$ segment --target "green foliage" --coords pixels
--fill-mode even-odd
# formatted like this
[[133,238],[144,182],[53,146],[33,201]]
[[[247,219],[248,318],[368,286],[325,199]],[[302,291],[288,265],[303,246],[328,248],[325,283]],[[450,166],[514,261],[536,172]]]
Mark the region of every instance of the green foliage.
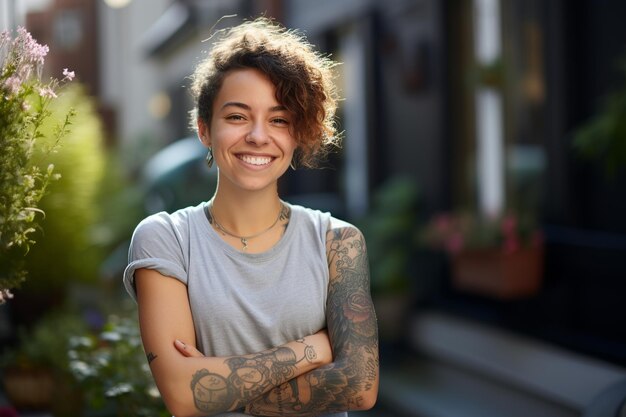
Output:
[[[25,29],[19,28],[17,37],[13,40],[8,32],[1,32],[0,38],[0,303],[5,295],[10,297],[9,289],[18,287],[25,278],[24,256],[34,242],[33,234],[39,227],[42,212],[38,205],[51,181],[57,178],[54,166],[47,157],[67,132],[74,111],[68,107],[64,113],[52,114],[50,107],[54,101],[59,81],[53,78],[45,84],[39,78],[47,48],[38,44]],[[63,81],[70,80],[74,75],[66,71]],[[41,128],[45,123],[49,126],[45,131]]]
[[[607,175],[614,175],[619,168],[626,166],[626,82],[621,87],[608,96],[601,110],[589,121],[578,129],[575,133],[573,144],[575,150],[583,157],[600,161],[603,165]],[[623,70],[626,74],[626,64]]]
[[[92,230],[100,215],[97,198],[99,185],[104,173],[105,161],[105,154],[102,148],[103,134],[93,101],[85,94],[82,87],[76,85],[68,89],[50,106],[53,114],[63,114],[72,108],[81,109],[74,118],[71,131],[64,138],[60,151],[50,154],[49,158],[63,174],[62,178],[49,186],[50,195],[42,201],[41,207],[47,214],[41,222],[44,232],[37,245],[33,246],[28,258],[28,270],[32,278],[24,288],[39,291],[62,287],[71,281],[90,282],[97,278],[99,264],[103,256],[98,247],[93,244]],[[52,137],[46,133],[55,130],[51,123],[45,123],[40,127],[46,138]]]
[[68,352],[69,364],[72,373],[81,386],[89,408],[98,412],[93,415],[104,416],[143,416],[147,417],[168,416],[152,377],[143,350],[136,320],[111,315],[102,331],[97,335],[89,334],[78,335],[70,338],[70,348]]
[[76,316],[58,312],[54,312],[41,319],[32,329],[20,328],[18,332],[18,349],[5,352],[2,361],[4,366],[14,366],[25,368],[47,368],[54,369],[60,372],[69,372],[67,353],[69,347],[68,340],[70,334],[80,334],[86,330],[85,324]]
[[409,265],[415,249],[414,236],[417,220],[417,209],[418,195],[416,186],[413,181],[403,178],[392,178],[375,192],[370,213],[357,224],[364,234],[367,243],[371,272],[371,285],[373,293],[401,293],[407,290],[409,285]]
[[[61,404],[67,398],[60,398],[52,405],[55,415],[114,417],[121,416],[141,416],[148,417],[171,416],[167,412],[152,378],[142,346],[137,320],[130,317],[130,308],[120,308],[121,315],[110,315],[103,326],[95,331],[87,322],[86,317],[73,311],[65,310],[50,313],[29,330],[20,330],[18,344],[15,348],[4,352],[0,362],[3,367],[48,370],[55,378],[56,384],[65,384],[64,390],[82,399],[82,404],[76,404],[71,407]],[[76,410],[79,405],[84,410]]]

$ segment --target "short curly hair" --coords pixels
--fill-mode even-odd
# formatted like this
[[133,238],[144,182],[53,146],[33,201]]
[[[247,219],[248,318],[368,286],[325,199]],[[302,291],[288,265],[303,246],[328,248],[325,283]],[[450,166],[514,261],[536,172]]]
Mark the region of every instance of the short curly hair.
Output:
[[292,133],[298,146],[296,156],[298,165],[314,167],[318,157],[323,155],[333,146],[339,146],[340,136],[337,131],[335,119],[338,97],[334,81],[333,68],[337,65],[331,59],[321,54],[297,31],[289,30],[267,18],[262,17],[216,33],[219,37],[213,45],[208,57],[198,64],[191,78],[191,92],[196,106],[191,112],[191,122],[193,129],[197,128],[198,117],[208,125],[212,118],[213,104],[225,77],[232,70],[254,68],[267,75],[276,88],[276,100],[285,106],[293,118]]

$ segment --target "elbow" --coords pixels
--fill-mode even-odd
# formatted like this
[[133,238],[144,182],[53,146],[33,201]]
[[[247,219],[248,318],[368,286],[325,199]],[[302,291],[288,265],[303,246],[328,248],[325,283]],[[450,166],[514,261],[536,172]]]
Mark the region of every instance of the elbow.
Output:
[[379,388],[379,377],[377,371],[375,375],[371,375],[372,379],[370,379],[365,383],[361,387],[358,393],[358,400],[353,403],[357,405],[354,411],[364,411],[372,409],[375,405],[377,401]]
[[177,417],[193,417],[194,414],[191,411],[188,404],[183,403],[185,402],[178,401],[167,396],[162,396],[166,408],[171,415]]
[[378,393],[376,388],[371,390],[367,391],[360,396],[359,401],[356,402],[357,405],[358,406],[351,411],[364,411],[372,409],[375,405],[377,401],[377,395]]
[[162,399],[166,408],[171,415],[177,417],[193,417],[198,415],[198,410],[195,409],[192,399],[187,397],[173,387],[164,387],[160,390]]

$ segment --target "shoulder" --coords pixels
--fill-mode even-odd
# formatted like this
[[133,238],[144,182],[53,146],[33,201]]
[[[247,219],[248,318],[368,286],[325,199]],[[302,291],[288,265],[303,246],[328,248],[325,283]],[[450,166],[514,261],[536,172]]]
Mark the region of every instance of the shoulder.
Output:
[[344,254],[356,252],[360,254],[366,254],[366,246],[364,236],[358,227],[346,221],[333,217],[331,217],[326,234],[326,248],[329,259],[334,255],[338,253],[342,253]]
[[150,215],[142,220],[137,226],[135,230],[135,235],[150,234],[165,234],[174,232],[186,228],[191,218],[198,215],[199,210],[201,213],[201,206],[194,207],[189,207],[178,210],[172,213],[164,212],[160,212]]
[[361,231],[354,225],[346,221],[333,217],[331,217],[328,225],[327,234],[327,241],[335,241],[335,242],[348,240],[352,239],[363,239],[363,235]]
[[334,286],[340,283],[353,285],[361,285],[368,288],[369,264],[367,250],[365,240],[363,234],[355,225],[339,219],[332,218],[326,233],[326,252],[330,277],[330,283]]
[[175,248],[184,246],[190,235],[190,223],[192,219],[199,215],[203,215],[202,208],[198,206],[182,209],[172,213],[160,212],[151,215],[142,220],[136,227],[133,233],[131,241],[131,251],[140,250],[143,248],[166,248],[170,250]]
[[331,216],[330,213],[296,204],[286,203],[285,204],[289,209],[292,216],[297,216],[298,218],[302,218],[305,222],[312,223],[328,222],[328,220]]
[[293,224],[296,229],[298,229],[300,234],[304,233],[305,235],[309,236],[313,235],[317,241],[323,244],[331,215],[329,213],[295,204],[287,203],[286,204],[290,211],[290,223]]

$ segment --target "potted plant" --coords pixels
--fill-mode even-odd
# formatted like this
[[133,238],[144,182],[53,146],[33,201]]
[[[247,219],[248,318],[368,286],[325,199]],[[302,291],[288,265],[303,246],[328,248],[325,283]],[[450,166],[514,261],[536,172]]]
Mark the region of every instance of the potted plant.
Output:
[[529,296],[537,293],[541,286],[543,273],[543,241],[541,231],[530,216],[521,216],[514,212],[508,212],[500,216],[487,217],[464,211],[455,213],[442,213],[435,215],[420,233],[420,240],[427,245],[445,251],[450,257],[452,284],[457,289],[500,299],[509,299]]
[[104,317],[97,310],[90,310],[82,314],[71,311],[60,311],[48,314],[30,329],[21,331],[16,346],[4,351],[0,359],[4,390],[10,403],[18,411],[50,412],[55,416],[115,417],[124,416],[162,417],[169,416],[151,375],[141,343],[138,325],[135,318],[130,318],[130,309],[123,306],[116,310],[118,314]]
[[79,334],[85,331],[86,326],[77,315],[59,311],[46,315],[30,329],[20,328],[16,346],[4,350],[0,359],[2,366],[2,379],[4,390],[11,404],[19,411],[53,411],[55,416],[74,416],[80,409],[80,401],[75,399],[79,397],[78,388],[69,371],[67,355],[69,337],[74,334]]

